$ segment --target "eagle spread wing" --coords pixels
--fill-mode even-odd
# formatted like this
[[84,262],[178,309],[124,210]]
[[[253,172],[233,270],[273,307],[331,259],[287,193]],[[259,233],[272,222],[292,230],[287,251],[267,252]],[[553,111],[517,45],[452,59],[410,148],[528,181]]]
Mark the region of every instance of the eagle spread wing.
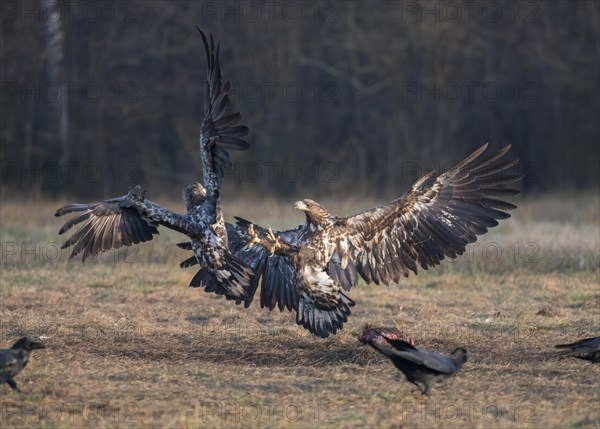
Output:
[[353,271],[354,267],[367,283],[386,284],[399,281],[402,276],[408,276],[410,270],[417,274],[418,264],[424,269],[437,265],[446,257],[456,257],[464,252],[467,244],[476,241],[478,235],[484,234],[490,228],[498,225],[498,220],[510,217],[506,211],[517,207],[500,198],[517,195],[519,190],[504,186],[518,181],[523,177],[507,171],[517,163],[519,159],[503,159],[510,145],[487,157],[481,157],[486,148],[486,144],[446,172],[436,177],[433,172],[427,174],[414,184],[404,196],[386,205],[351,217],[338,220],[336,236],[338,249],[329,267],[330,271],[336,271],[335,277],[343,277],[348,270]]
[[[250,249],[247,245],[251,238],[247,231],[251,222],[236,216],[237,226],[226,222],[229,249],[234,255],[246,264],[256,273],[250,285],[246,290],[247,295],[244,301],[244,307],[249,307],[260,284],[261,287],[260,302],[262,307],[271,310],[277,306],[282,311],[287,308],[290,312],[298,307],[298,296],[295,285],[295,267],[286,257],[275,255],[269,257],[269,251],[261,246],[255,246]],[[289,230],[276,233],[290,243],[296,242],[297,230]],[[181,268],[186,268],[198,264],[196,257],[192,256],[180,263]],[[187,250],[193,250],[191,243],[183,242],[176,245],[181,248]],[[191,282],[190,287],[196,287],[201,285],[200,279],[197,275]],[[267,230],[255,225],[261,234],[266,234]]]
[[[277,255],[269,256],[268,250],[261,246],[246,247],[251,238],[247,231],[252,222],[236,217],[236,225],[228,225],[228,233],[230,250],[250,266],[257,274],[244,305],[248,307],[252,301],[260,282],[261,287],[260,300],[261,308],[273,309],[277,306],[282,311],[287,308],[289,312],[297,308],[298,296],[295,286],[295,267],[287,257]],[[289,230],[276,233],[288,243],[296,243],[298,230]],[[267,229],[255,225],[261,235],[267,235]]]
[[[204,117],[201,128],[200,146],[204,186],[206,190],[207,199],[203,202],[205,212],[210,212],[210,229],[214,235],[210,240],[199,240],[193,237],[191,242],[177,244],[180,248],[192,250],[196,254],[179,264],[183,268],[198,264],[202,267],[190,281],[190,287],[204,287],[206,292],[214,292],[238,303],[247,298],[247,290],[250,289],[254,273],[245,263],[233,255],[228,248],[227,233],[220,206],[220,189],[225,170],[231,166],[228,150],[246,150],[249,146],[247,142],[241,138],[248,134],[248,127],[238,124],[242,117],[239,112],[227,114],[230,105],[228,93],[231,83],[222,81],[219,59],[219,45],[215,46],[212,35],[209,36],[210,42],[202,31],[196,26],[201,35],[207,58],[207,94],[204,110]],[[209,271],[205,268],[208,262],[216,268]],[[202,241],[210,242],[214,246],[208,246]]]
[[230,88],[230,81],[223,82],[221,72],[219,60],[219,44],[215,45],[212,35],[210,35],[210,42],[202,31],[196,26],[201,35],[206,53],[208,66],[207,77],[207,95],[204,110],[204,119],[202,125],[200,139],[201,156],[203,169],[203,179],[208,195],[217,199],[225,170],[231,166],[231,161],[227,150],[246,150],[249,146],[248,142],[240,138],[248,135],[248,127],[241,125],[237,125],[242,118],[239,112],[227,114],[230,104],[228,93]]
[[77,231],[70,236],[62,246],[63,249],[74,246],[70,257],[73,258],[82,252],[82,260],[108,250],[141,243],[152,240],[154,234],[158,234],[158,226],[162,225],[183,233],[188,233],[184,217],[169,211],[146,199],[140,187],[136,186],[127,195],[111,199],[103,202],[87,204],[75,204],[64,206],[56,211],[55,216],[60,216],[73,213],[81,213],[64,224],[58,234],[63,234],[74,226],[81,224]]
[[[187,215],[177,215],[145,199],[141,189],[137,187],[124,196],[98,203],[69,205],[57,210],[56,216],[77,212],[83,212],[65,224],[60,231],[61,235],[76,224],[81,224],[78,230],[64,243],[63,248],[74,246],[71,257],[83,252],[82,260],[107,250],[151,240],[158,231],[157,226],[162,225],[187,235],[190,239],[188,245],[194,252],[195,261],[202,266],[192,281],[192,285],[203,285],[205,289],[238,301],[246,298],[246,291],[254,276],[254,271],[228,250],[227,235],[219,203],[219,191],[225,171],[230,165],[228,150],[246,150],[249,144],[241,138],[248,133],[247,127],[237,124],[242,116],[238,113],[228,114],[230,82],[223,83],[219,61],[219,47],[210,35],[210,43],[202,31],[196,26],[201,35],[207,58],[208,67],[207,92],[200,138],[200,147],[203,170],[204,187],[196,182],[184,189],[184,198],[188,211]],[[193,264],[191,259],[185,263]]]
[[[498,220],[508,218],[506,211],[517,207],[501,198],[519,194],[518,190],[505,186],[519,181],[522,177],[509,171],[519,160],[503,158],[511,147],[506,147],[491,155],[481,157],[488,145],[484,145],[448,171],[436,177],[431,173],[424,176],[402,197],[384,206],[347,218],[334,218],[329,232],[316,238],[308,224],[301,225],[298,229],[276,233],[291,251],[270,256],[264,246],[244,247],[251,239],[246,233],[250,223],[238,218],[237,227],[231,227],[230,247],[238,257],[255,269],[257,275],[261,275],[261,306],[271,309],[277,307],[297,311],[297,322],[316,334],[325,337],[342,327],[355,303],[343,293],[357,283],[360,275],[367,283],[386,284],[397,282],[411,271],[417,273],[418,264],[424,269],[438,264],[446,257],[456,257],[464,252],[467,244],[476,241],[477,237],[498,224]],[[321,261],[326,248],[335,248],[333,254],[324,261],[324,271],[315,270],[315,261]],[[266,236],[266,230],[254,225],[259,236]],[[254,290],[246,301],[247,306],[254,295]]]
[[162,225],[191,237],[193,241],[184,243],[185,247],[194,251],[194,261],[202,267],[192,281],[192,285],[203,286],[207,292],[214,292],[219,295],[225,295],[227,299],[241,300],[246,298],[245,289],[250,286],[254,273],[246,264],[230,252],[227,247],[209,226],[198,223],[191,216],[175,214],[144,198],[139,185],[124,196],[97,203],[68,205],[56,211],[56,216],[79,212],[83,213],[68,221],[58,233],[62,234],[75,225],[81,224],[78,230],[63,244],[62,248],[74,246],[71,258],[83,252],[82,260],[107,250],[140,243],[151,240],[154,234],[158,234],[158,226]]
[[[296,311],[296,322],[316,335],[325,338],[341,329],[351,313],[350,308],[355,305],[354,301],[345,295],[326,273],[300,262],[296,258],[302,248],[302,235],[304,224],[298,228],[274,233],[285,247],[285,254],[270,255],[269,251],[262,246],[254,246],[249,249],[247,245],[251,239],[247,229],[252,223],[236,216],[237,225],[228,225],[230,249],[256,272],[256,276],[245,302],[246,308],[250,305],[260,282],[260,307],[272,310],[277,307],[281,311]],[[269,230],[254,224],[253,225],[259,236],[266,236]]]

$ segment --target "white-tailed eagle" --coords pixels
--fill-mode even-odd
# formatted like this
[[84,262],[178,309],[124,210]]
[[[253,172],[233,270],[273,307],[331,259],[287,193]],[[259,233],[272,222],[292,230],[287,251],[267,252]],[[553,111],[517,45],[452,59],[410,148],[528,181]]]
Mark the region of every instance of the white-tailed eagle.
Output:
[[151,240],[161,225],[189,236],[188,246],[194,251],[194,259],[202,268],[192,281],[197,285],[203,285],[205,289],[238,301],[246,299],[254,274],[253,270],[229,251],[227,233],[220,205],[220,189],[225,170],[231,163],[228,150],[246,150],[249,145],[243,138],[248,132],[248,128],[238,124],[241,118],[240,113],[228,113],[230,103],[228,98],[229,82],[223,82],[219,62],[219,47],[215,45],[211,35],[210,43],[199,28],[208,61],[207,95],[200,137],[200,147],[204,186],[196,182],[189,185],[182,191],[187,213],[182,215],[174,213],[146,199],[143,191],[138,185],[126,195],[97,203],[68,205],[57,210],[56,216],[79,212],[78,216],[70,220],[59,230],[60,235],[76,225],[80,225],[78,230],[63,244],[62,248],[73,246],[71,257],[82,254],[82,260],[102,252]]
[[[510,145],[495,153],[484,155],[486,144],[444,173],[436,176],[434,172],[430,172],[417,181],[406,194],[390,203],[350,217],[338,217],[330,213],[317,202],[307,199],[295,203],[294,207],[305,212],[306,222],[295,229],[273,233],[269,230],[239,218],[236,227],[228,226],[230,233],[229,248],[261,277],[261,306],[273,309],[296,311],[296,322],[320,337],[327,337],[343,327],[355,303],[346,294],[362,277],[366,283],[384,284],[397,283],[412,271],[416,274],[419,266],[425,269],[437,265],[446,257],[454,258],[463,253],[467,244],[475,242],[478,236],[498,225],[498,220],[510,217],[507,211],[517,207],[503,199],[518,194],[520,190],[510,187],[523,177],[510,170],[517,164],[518,158],[506,158]],[[257,278],[249,291],[245,306],[250,303],[258,286]]]

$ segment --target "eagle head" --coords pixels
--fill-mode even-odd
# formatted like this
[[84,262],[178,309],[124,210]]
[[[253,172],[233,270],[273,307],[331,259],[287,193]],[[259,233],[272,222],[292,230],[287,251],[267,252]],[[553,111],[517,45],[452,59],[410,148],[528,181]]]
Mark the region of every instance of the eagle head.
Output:
[[324,224],[328,221],[331,216],[320,204],[310,199],[304,199],[296,202],[295,201],[294,208],[305,212],[307,220],[319,224]]
[[184,188],[182,192],[182,196],[185,203],[188,211],[192,209],[196,206],[201,205],[207,195],[206,190],[203,185],[197,182],[193,182]]

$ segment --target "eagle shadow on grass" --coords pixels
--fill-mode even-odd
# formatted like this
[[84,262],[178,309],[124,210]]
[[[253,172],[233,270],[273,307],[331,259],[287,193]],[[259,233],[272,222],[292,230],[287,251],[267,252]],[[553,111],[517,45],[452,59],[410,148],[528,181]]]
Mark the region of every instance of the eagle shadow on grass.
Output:
[[168,337],[157,335],[157,336],[134,339],[125,343],[119,343],[118,348],[113,348],[110,343],[90,348],[92,354],[136,360],[160,362],[167,361],[174,363],[210,363],[234,365],[236,364],[262,367],[273,366],[301,366],[353,364],[362,365],[383,362],[380,357],[366,349],[357,345],[353,337],[350,341],[324,341],[320,344],[315,344],[314,338],[304,334],[300,336],[286,330],[281,332],[278,336],[271,336],[266,334],[249,336],[214,336],[209,332],[194,336],[179,334]]

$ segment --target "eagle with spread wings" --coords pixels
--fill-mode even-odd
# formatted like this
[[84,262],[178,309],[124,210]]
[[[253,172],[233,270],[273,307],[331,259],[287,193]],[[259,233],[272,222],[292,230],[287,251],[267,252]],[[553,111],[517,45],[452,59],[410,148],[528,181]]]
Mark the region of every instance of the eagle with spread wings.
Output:
[[498,221],[510,217],[508,211],[517,207],[504,199],[520,193],[513,185],[523,178],[510,169],[518,163],[518,159],[506,157],[510,146],[486,155],[487,143],[443,174],[428,173],[421,178],[401,197],[385,205],[348,217],[336,217],[314,200],[306,199],[295,203],[294,208],[305,212],[306,222],[295,229],[276,232],[237,217],[237,226],[228,225],[230,236],[229,247],[236,255],[250,266],[257,274],[245,301],[248,307],[257,289],[260,275],[261,307],[285,309],[296,312],[296,322],[316,335],[325,338],[343,327],[355,303],[346,293],[362,278],[366,283],[384,284],[397,283],[411,272],[417,274],[419,265],[423,270],[438,265],[445,257],[454,258],[464,253],[467,244],[475,242],[478,236],[498,225]]
[[231,83],[223,82],[219,60],[219,45],[215,45],[211,34],[210,41],[198,27],[205,49],[208,65],[206,99],[200,137],[200,147],[204,186],[196,182],[189,185],[182,191],[187,213],[182,215],[170,211],[147,199],[144,192],[138,185],[126,195],[101,202],[89,204],[71,204],[57,210],[55,217],[73,213],[80,213],[69,221],[60,229],[59,234],[63,234],[77,224],[81,226],[67,239],[62,248],[73,247],[71,258],[81,254],[82,260],[108,250],[150,241],[161,226],[177,231],[189,237],[188,247],[194,251],[194,259],[202,268],[191,283],[204,286],[206,291],[213,292],[239,302],[246,299],[255,272],[229,250],[227,231],[223,218],[220,201],[220,189],[225,171],[231,164],[228,150],[246,150],[250,145],[242,138],[248,134],[248,127],[239,124],[241,113],[228,113],[230,104],[228,94]]

